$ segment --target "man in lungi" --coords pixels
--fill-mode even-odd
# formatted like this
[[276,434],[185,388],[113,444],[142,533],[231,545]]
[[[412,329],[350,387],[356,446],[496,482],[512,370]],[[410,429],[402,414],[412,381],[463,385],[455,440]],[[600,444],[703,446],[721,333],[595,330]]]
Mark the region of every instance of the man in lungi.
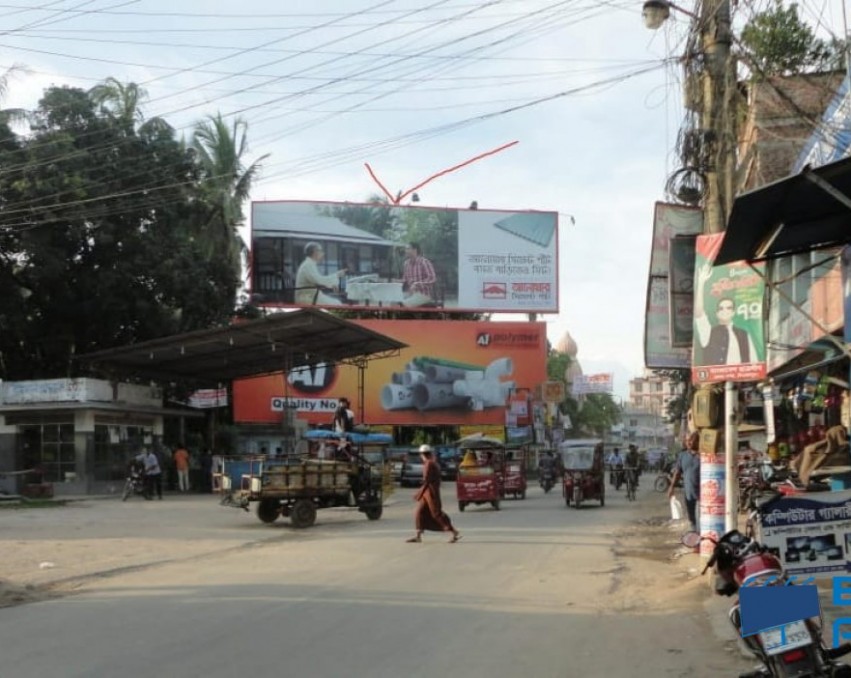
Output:
[[434,459],[432,448],[425,444],[420,446],[419,450],[423,465],[423,483],[415,495],[415,499],[418,503],[415,513],[415,519],[416,535],[406,541],[410,543],[418,543],[422,541],[422,535],[424,531],[451,531],[453,535],[448,543],[456,543],[461,537],[460,533],[455,529],[446,513],[442,511],[442,507],[440,495],[440,470]]

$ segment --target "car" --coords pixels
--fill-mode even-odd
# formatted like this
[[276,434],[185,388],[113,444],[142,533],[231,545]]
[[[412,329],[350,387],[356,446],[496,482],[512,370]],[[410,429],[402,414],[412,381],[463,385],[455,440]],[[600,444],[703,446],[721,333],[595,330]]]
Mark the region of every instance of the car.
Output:
[[405,458],[403,464],[400,477],[400,484],[402,487],[411,486],[417,486],[421,484],[423,479],[423,463],[418,452],[409,452]]
[[438,462],[440,469],[442,480],[456,480],[459,460],[457,452],[454,448],[440,450],[438,453]]
[[388,456],[391,466],[392,479],[396,482],[400,482],[405,459],[409,453],[408,449],[389,448],[388,451]]

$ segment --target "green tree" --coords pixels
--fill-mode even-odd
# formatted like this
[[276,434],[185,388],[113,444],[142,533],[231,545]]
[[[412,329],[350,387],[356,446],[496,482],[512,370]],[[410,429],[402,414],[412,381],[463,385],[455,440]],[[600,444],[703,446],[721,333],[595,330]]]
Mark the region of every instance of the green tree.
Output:
[[130,105],[113,109],[100,89],[97,95],[75,88],[55,87],[47,89],[32,116],[32,134],[18,138],[0,120],[0,163],[9,169],[0,175],[0,283],[13,282],[17,293],[0,295],[0,377],[7,379],[71,376],[82,373],[74,358],[77,354],[225,322],[232,314],[239,278],[223,254],[209,255],[195,234],[210,212],[201,167],[167,124],[147,125],[134,112],[129,126]]
[[797,3],[785,7],[782,0],[778,0],[771,8],[756,14],[743,28],[740,39],[747,52],[745,56],[754,66],[759,75],[786,75],[838,68],[842,68],[844,45],[841,41],[834,40],[829,43],[817,37],[811,27],[799,17]]
[[247,135],[247,123],[239,118],[234,119],[229,126],[220,114],[209,117],[196,126],[192,141],[192,148],[197,155],[201,170],[203,201],[205,208],[201,235],[209,253],[223,253],[230,261],[232,270],[241,271],[242,255],[249,250],[236,230],[244,223],[243,205],[248,198],[251,186],[268,154],[263,155],[247,167],[243,164],[248,150]]

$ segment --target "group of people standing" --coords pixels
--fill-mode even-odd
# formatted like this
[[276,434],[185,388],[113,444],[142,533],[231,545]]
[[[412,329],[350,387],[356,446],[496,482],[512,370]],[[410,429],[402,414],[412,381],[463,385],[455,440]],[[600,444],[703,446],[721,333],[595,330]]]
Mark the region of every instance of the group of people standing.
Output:
[[[145,498],[151,501],[155,496],[161,501],[163,494],[163,464],[160,456],[151,448],[146,448],[134,458],[134,462],[141,470],[144,478]],[[190,471],[192,467],[192,456],[184,444],[180,443],[171,454],[171,461],[176,474],[177,486],[178,491],[182,493],[190,491]],[[212,492],[211,474],[212,470],[212,456],[210,451],[206,450],[200,457],[200,481],[195,489],[204,492]]]

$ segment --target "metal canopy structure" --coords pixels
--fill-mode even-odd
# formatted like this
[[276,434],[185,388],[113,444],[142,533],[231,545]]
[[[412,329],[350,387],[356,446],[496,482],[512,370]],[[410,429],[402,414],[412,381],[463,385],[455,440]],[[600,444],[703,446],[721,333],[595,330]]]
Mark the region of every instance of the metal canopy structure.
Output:
[[82,355],[77,360],[96,370],[116,375],[129,375],[167,381],[181,381],[202,384],[217,385],[231,380],[271,374],[320,363],[355,365],[362,371],[368,360],[396,355],[406,344],[320,310],[309,308],[292,312],[280,313],[257,320],[238,322],[226,327],[190,332]]
[[714,261],[715,266],[736,261],[761,261],[813,250],[844,245],[851,242],[851,157],[813,169],[805,167],[800,173],[736,197],[720,251]]

